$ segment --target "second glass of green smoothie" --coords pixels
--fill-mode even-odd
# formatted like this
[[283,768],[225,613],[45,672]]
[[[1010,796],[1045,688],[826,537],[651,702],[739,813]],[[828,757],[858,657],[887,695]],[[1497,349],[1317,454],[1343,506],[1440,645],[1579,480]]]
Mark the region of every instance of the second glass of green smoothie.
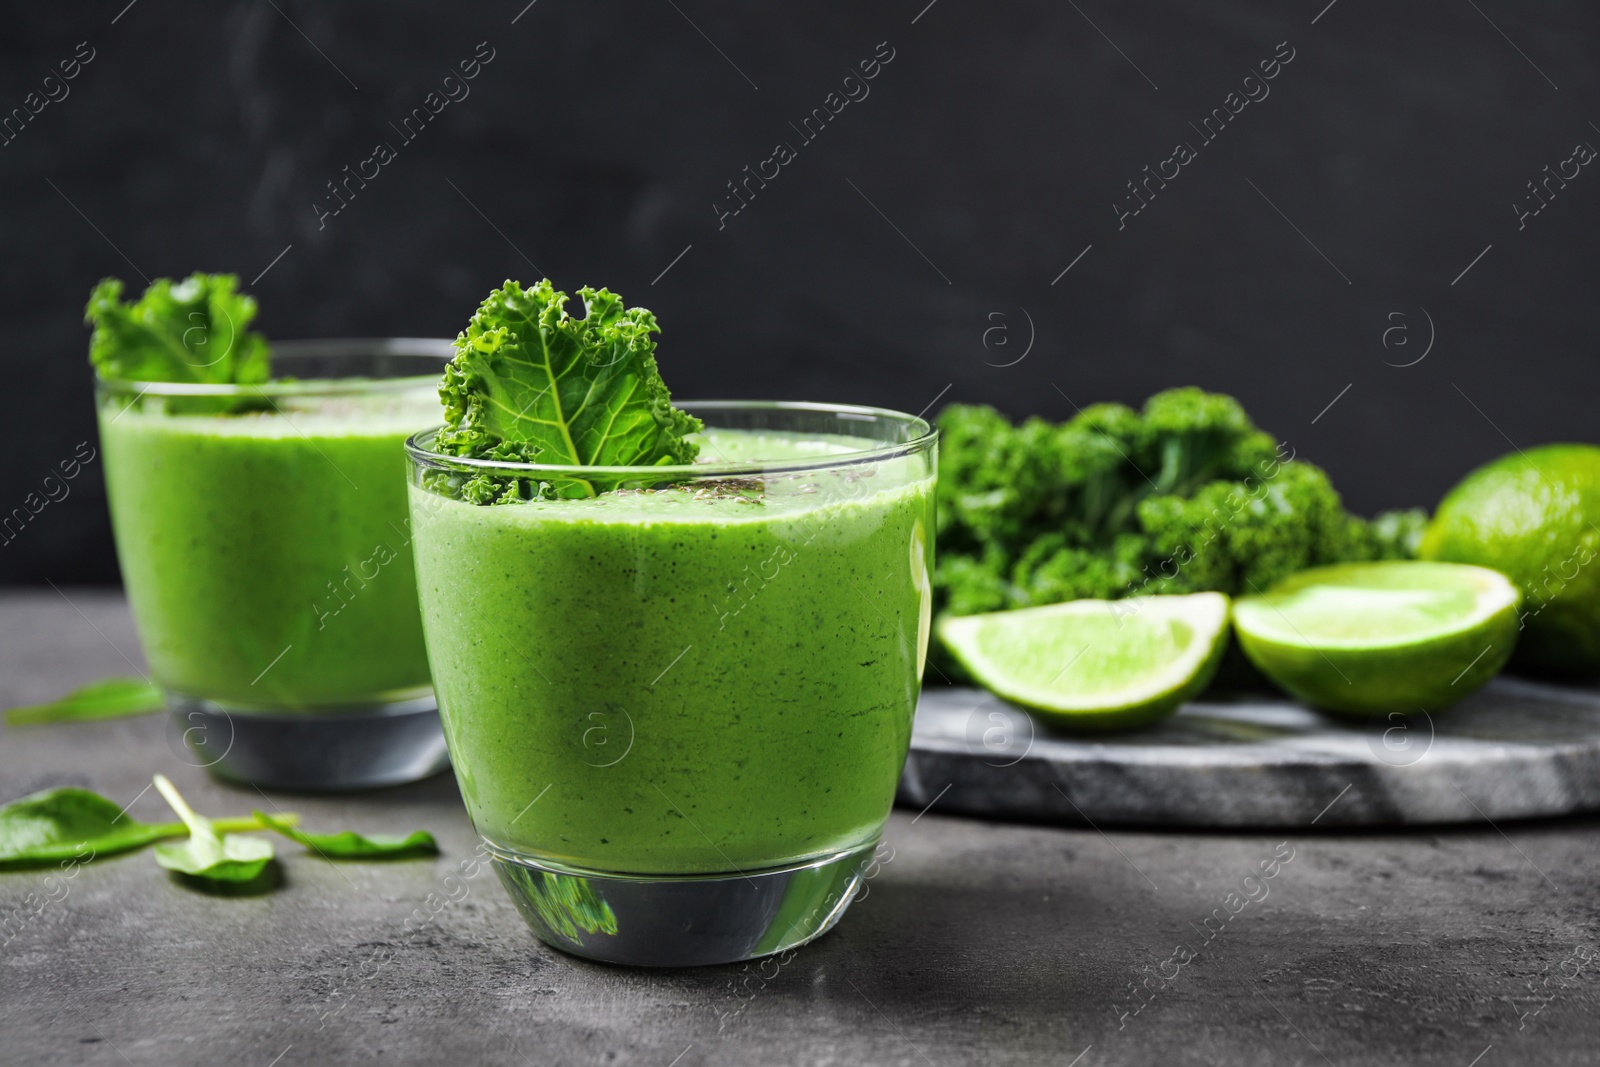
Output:
[[273,348],[274,381],[257,386],[98,380],[97,397],[108,493],[123,578],[154,679],[168,695],[176,749],[225,778],[281,788],[346,789],[396,784],[438,772],[448,763],[430,682],[417,601],[405,485],[407,436],[438,420],[437,382],[452,346],[444,340],[278,342]]
[[537,935],[561,950],[607,962],[663,966],[722,963],[780,952],[826,932],[846,909],[881,837],[904,763],[929,635],[936,435],[923,419],[872,408],[756,402],[700,402],[680,406],[705,422],[697,465],[666,467],[576,467],[465,459],[436,452],[433,433],[413,437],[411,503],[424,630],[452,760],[469,812],[501,878]]

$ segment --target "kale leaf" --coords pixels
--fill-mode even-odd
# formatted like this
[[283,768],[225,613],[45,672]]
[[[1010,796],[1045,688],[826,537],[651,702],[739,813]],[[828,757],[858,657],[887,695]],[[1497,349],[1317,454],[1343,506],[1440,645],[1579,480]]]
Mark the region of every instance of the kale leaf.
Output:
[[[651,466],[692,463],[699,447],[687,437],[703,428],[701,422],[674,407],[654,356],[657,321],[647,309],[624,308],[621,298],[607,290],[579,289],[586,315],[577,319],[567,312],[568,296],[545,279],[526,290],[510,279],[486,298],[455,343],[456,355],[446,369],[440,392],[447,420],[435,447],[447,454],[484,459],[578,466]],[[510,502],[538,494],[571,497],[593,496],[609,486],[594,479],[573,478],[531,487],[516,480],[479,476],[460,485],[459,496],[474,503]]]
[[235,275],[194,273],[179,283],[162,277],[151,284],[137,302],[122,301],[123,282],[113,277],[102,280],[92,292],[85,310],[85,323],[93,327],[89,360],[101,378],[115,380],[249,385],[266,382],[270,373],[270,350],[264,337],[248,329],[258,310],[253,297],[237,292],[238,280]]
[[1257,429],[1234,398],[1193,388],[1179,388],[1152,396],[1140,412],[1118,404],[1093,404],[1062,425],[1033,417],[1017,426],[988,406],[951,405],[940,414],[940,477],[938,483],[937,611],[958,615],[1090,598],[1210,591],[1241,595],[1308,566],[1341,561],[1412,557],[1427,516],[1419,511],[1387,513],[1370,522],[1348,514],[1325,473]]

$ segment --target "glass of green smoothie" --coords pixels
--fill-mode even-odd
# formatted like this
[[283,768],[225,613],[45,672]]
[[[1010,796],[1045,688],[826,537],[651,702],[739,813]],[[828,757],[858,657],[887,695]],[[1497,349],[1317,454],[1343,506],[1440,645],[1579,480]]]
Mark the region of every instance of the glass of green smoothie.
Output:
[[[138,305],[119,303],[120,285],[92,301],[98,415],[109,501],[123,579],[154,680],[168,696],[175,750],[225,778],[266,786],[320,790],[365,788],[414,780],[443,770],[447,759],[423,647],[406,499],[405,437],[439,420],[438,376],[451,352],[450,341],[422,339],[279,342],[271,346],[269,379],[265,342],[241,329],[253,310],[225,279],[198,276],[181,283],[158,282]],[[253,345],[256,368],[228,375],[250,381],[140,380],[130,370],[194,378]]]
[[[936,437],[922,418],[874,408],[799,403],[716,401],[684,404],[694,462],[598,467],[452,455],[435,430],[412,437],[410,502],[424,630],[451,757],[467,808],[504,884],[539,938],[566,952],[608,962],[653,966],[723,963],[786,951],[827,931],[849,905],[883,830],[906,755],[929,634]],[[576,395],[587,405],[604,392],[604,369]],[[514,364],[468,373],[507,377]]]

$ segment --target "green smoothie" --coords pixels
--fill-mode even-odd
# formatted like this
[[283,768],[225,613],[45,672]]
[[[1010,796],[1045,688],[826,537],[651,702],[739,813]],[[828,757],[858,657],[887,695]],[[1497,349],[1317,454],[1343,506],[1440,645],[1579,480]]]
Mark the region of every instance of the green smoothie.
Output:
[[[479,833],[506,852],[602,872],[694,874],[768,868],[869,843],[881,835],[905,757],[929,629],[933,473],[931,452],[881,462],[566,500],[475,506],[411,486],[417,569],[434,682],[458,780]],[[877,440],[712,429],[702,435],[701,461],[783,461],[883,447]]]
[[439,416],[430,386],[417,389],[283,402],[276,411],[241,414],[171,414],[129,406],[115,393],[101,402],[100,423],[109,499],[123,577],[155,681],[170,692],[234,706],[305,710],[425,695],[429,682],[417,601],[406,509],[404,439]]

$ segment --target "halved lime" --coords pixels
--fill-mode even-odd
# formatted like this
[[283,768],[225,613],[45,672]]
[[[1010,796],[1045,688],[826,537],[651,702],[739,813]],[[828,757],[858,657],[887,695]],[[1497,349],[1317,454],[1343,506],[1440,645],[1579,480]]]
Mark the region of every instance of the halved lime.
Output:
[[1393,561],[1329,566],[1300,572],[1274,585],[1262,595],[1242,597],[1234,604],[1234,622],[1244,654],[1266,675],[1291,694],[1318,708],[1358,714],[1412,713],[1447,708],[1481,687],[1505,665],[1515,645],[1519,624],[1517,610],[1521,597],[1515,585],[1499,572],[1472,565],[1430,562]]
[[1054,605],[943,619],[938,626],[940,639],[978,682],[1005,699],[1040,713],[1050,724],[1073,730],[1105,730],[1138,726],[1166,716],[1209,684],[1226,646],[1229,600],[1222,593],[1137,597],[1117,601],[1079,600]]

